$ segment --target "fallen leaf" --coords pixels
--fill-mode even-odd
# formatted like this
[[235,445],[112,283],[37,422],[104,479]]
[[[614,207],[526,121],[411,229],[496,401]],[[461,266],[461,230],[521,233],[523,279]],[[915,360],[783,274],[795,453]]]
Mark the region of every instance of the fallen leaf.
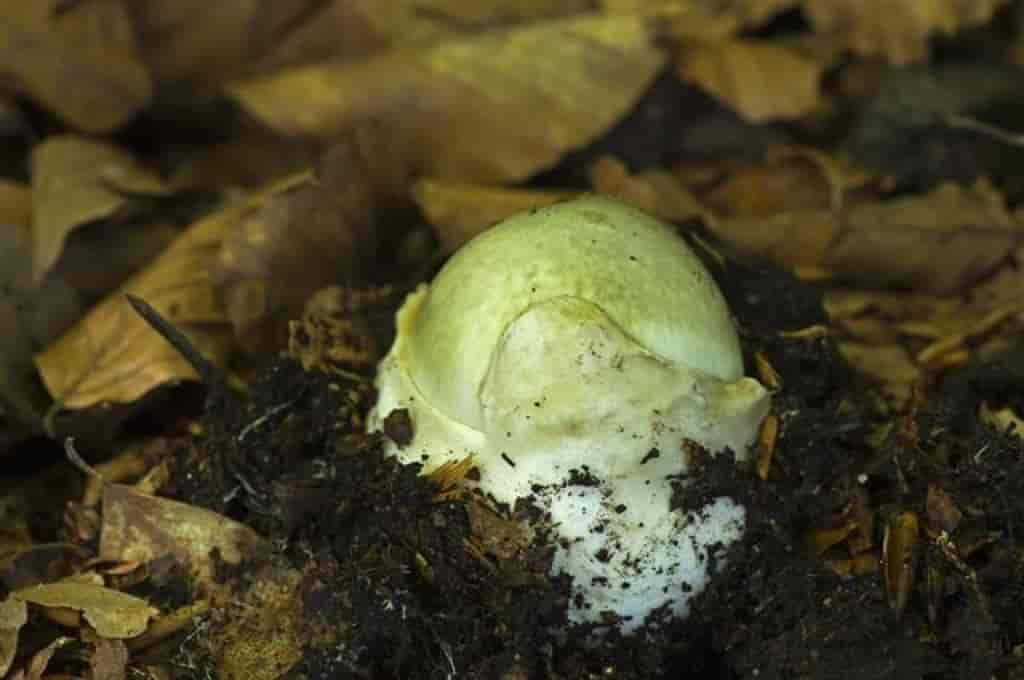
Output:
[[288,322],[301,314],[304,302],[318,289],[337,282],[360,283],[375,266],[378,246],[386,231],[378,219],[377,186],[356,144],[342,143],[331,147],[316,174],[306,172],[284,180],[266,195],[265,200],[252,204],[226,231],[219,255],[215,279],[240,346],[253,354],[282,346]]
[[883,201],[865,201],[842,210],[799,210],[758,218],[721,219],[710,226],[716,235],[746,254],[767,257],[790,267],[815,266],[849,282],[878,288],[899,287],[942,294],[963,290],[992,273],[1008,258],[1024,236],[1022,225],[1007,211],[1002,197],[984,181],[968,187],[947,183],[926,194]]
[[237,565],[270,549],[263,538],[247,526],[205,509],[164,498],[143,494],[128,486],[108,483],[104,488],[102,522],[98,553],[100,560],[127,561],[145,564],[166,556],[172,556],[180,564],[189,568],[197,583],[214,595],[228,597],[227,586],[218,580],[218,565]]
[[198,350],[215,363],[223,362],[233,346],[225,312],[215,296],[211,275],[224,232],[238,218],[244,208],[242,204],[230,206],[196,223],[180,236],[150,265],[97,305],[71,329],[34,358],[49,393],[67,409],[80,409],[104,402],[132,403],[155,387],[171,382],[196,379],[194,368],[130,308],[123,293],[130,293],[145,300],[187,336]]
[[11,680],[42,680],[53,654],[62,647],[75,640],[69,637],[61,636],[53,640],[43,648],[33,654],[26,668],[17,672],[12,676]]
[[95,642],[95,649],[90,660],[90,668],[92,672],[92,680],[123,680],[126,676],[126,669],[129,656],[127,647],[123,641],[101,638]]
[[12,665],[16,655],[20,629],[27,623],[27,607],[22,601],[9,596],[0,602],[0,675],[5,677]]
[[11,596],[19,600],[45,607],[70,609],[82,612],[86,620],[100,636],[108,638],[128,638],[137,636],[144,631],[150,619],[159,612],[143,599],[99,585],[74,581],[63,581],[24,588],[12,592]]
[[75,128],[90,132],[105,132],[117,129],[149,103],[152,87],[148,71],[138,56],[129,11],[122,3],[111,0],[76,2],[58,12],[59,0],[44,0],[26,3],[19,0],[0,0],[0,16],[6,17],[0,24],[0,75],[17,89],[59,116]]
[[595,193],[613,195],[641,210],[669,222],[680,223],[693,219],[708,222],[713,218],[700,202],[676,176],[671,173],[657,169],[648,170],[632,175],[625,164],[612,156],[602,156],[588,168],[589,179]]
[[0,225],[13,225],[24,230],[27,236],[28,228],[31,222],[32,206],[32,195],[29,187],[21,183],[8,179],[0,179]]
[[82,314],[82,303],[77,293],[61,278],[50,275],[37,285],[32,282],[30,248],[27,236],[12,225],[0,224],[0,402],[4,407],[9,425],[23,427],[25,435],[40,428],[42,414],[47,406],[47,396],[40,386],[32,358],[34,352],[57,337],[75,322]]
[[601,5],[608,12],[643,16],[650,19],[659,20],[667,25],[667,30],[673,37],[681,39],[714,40],[726,37],[745,29],[750,29],[760,25],[777,14],[799,4],[799,0],[602,0]]
[[132,204],[130,194],[163,195],[168,189],[155,174],[147,170],[128,153],[114,146],[73,135],[62,135],[49,138],[34,148],[32,154],[32,213],[33,279],[39,281],[58,259],[68,234],[74,229],[94,221],[124,213]]
[[[587,15],[461,37],[418,49],[399,49],[355,63],[329,64],[290,70],[235,86],[230,90],[244,107],[269,126],[287,134],[328,138],[365,119],[381,120],[397,139],[401,140],[419,174],[452,180],[497,183],[521,180],[556,163],[565,152],[586,145],[620,119],[652,81],[665,59],[642,20],[627,16]],[[509,126],[508,121],[525,121]]]
[[846,192],[863,184],[866,180],[865,175],[846,166],[834,158],[816,149],[789,146],[773,148],[761,162],[741,165],[732,169],[700,198],[722,216],[729,218],[769,217],[780,213],[822,210],[838,210],[843,206]]
[[835,41],[846,45],[861,56],[880,56],[894,64],[904,64],[924,60],[928,55],[928,39],[934,34],[950,35],[959,30],[986,23],[1007,0],[803,0],[803,10],[816,31],[828,35]]
[[927,194],[855,206],[845,216],[841,228],[828,248],[825,266],[852,280],[880,287],[898,286],[940,293],[950,293],[964,289],[995,269],[1013,250],[1024,235],[1024,228],[1007,212],[1003,197],[983,180],[967,188],[954,184],[943,184]]
[[894,407],[899,408],[907,404],[915,384],[920,380],[922,372],[904,346],[897,344],[880,345],[855,342],[843,341],[838,344],[840,353],[853,369],[881,386],[885,395],[889,397]]
[[746,120],[756,123],[797,118],[810,114],[821,106],[819,81],[826,64],[786,45],[773,42],[747,39],[730,39],[713,42],[705,42],[683,46],[677,66],[677,73],[684,80],[694,83],[741,115]]
[[420,180],[414,185],[413,196],[429,223],[435,228],[445,252],[452,252],[475,236],[508,217],[523,211],[553,204],[572,197],[579,192],[572,192],[500,187],[429,178]]

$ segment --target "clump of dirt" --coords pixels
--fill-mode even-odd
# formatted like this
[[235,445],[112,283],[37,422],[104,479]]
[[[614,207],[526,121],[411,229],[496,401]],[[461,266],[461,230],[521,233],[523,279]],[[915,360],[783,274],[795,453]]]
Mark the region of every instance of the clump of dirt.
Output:
[[[720,280],[741,326],[746,355],[759,354],[782,378],[772,406],[780,428],[764,480],[728,453],[707,457],[679,495],[682,508],[697,509],[714,497],[729,494],[747,507],[745,538],[728,549],[710,586],[696,598],[687,621],[656,621],[629,638],[565,627],[569,583],[547,575],[551,552],[536,545],[497,549],[473,525],[473,500],[383,454],[379,436],[364,434],[365,415],[372,402],[372,365],[361,372],[304,369],[293,357],[280,360],[253,385],[246,401],[231,396],[210,401],[203,436],[177,459],[173,495],[250,524],[280,548],[279,562],[298,576],[293,590],[301,652],[288,677],[317,678],[669,678],[797,678],[841,680],[986,677],[1020,671],[1019,645],[1024,641],[1024,571],[1019,528],[1024,520],[1024,458],[1020,440],[981,423],[976,414],[981,399],[1004,405],[1022,382],[989,365],[950,375],[917,401],[914,411],[890,423],[878,414],[838,354],[829,333],[797,331],[827,324],[818,292],[774,269],[734,266]],[[851,508],[859,508],[861,555],[879,554],[891,515],[914,512],[922,527],[907,561],[902,607],[895,609],[881,570],[842,570],[807,548],[806,535],[850,522]],[[264,574],[251,564],[222,577],[236,580],[240,594]],[[196,654],[215,667],[217,652],[193,640]],[[213,625],[228,625],[230,609]]]

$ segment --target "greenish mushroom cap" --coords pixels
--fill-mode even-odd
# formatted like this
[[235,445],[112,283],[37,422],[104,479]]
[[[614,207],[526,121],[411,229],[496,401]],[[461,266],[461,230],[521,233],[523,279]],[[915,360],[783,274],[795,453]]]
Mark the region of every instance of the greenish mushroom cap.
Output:
[[481,413],[477,390],[484,381],[495,347],[511,323],[536,303],[564,296],[587,300],[601,309],[623,332],[650,353],[668,362],[683,364],[728,382],[743,376],[742,354],[727,305],[709,272],[682,239],[661,222],[625,204],[609,198],[590,196],[517,215],[475,238],[453,256],[433,282],[408,331],[406,357],[412,379],[432,404],[449,406],[448,416],[470,427],[481,429]]

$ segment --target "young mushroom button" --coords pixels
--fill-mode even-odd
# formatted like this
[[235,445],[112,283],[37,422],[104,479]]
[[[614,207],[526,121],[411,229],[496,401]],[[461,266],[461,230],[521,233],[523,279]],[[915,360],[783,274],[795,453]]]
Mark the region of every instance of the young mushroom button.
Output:
[[685,617],[688,600],[707,583],[708,554],[741,536],[746,511],[725,496],[689,516],[670,508],[671,482],[689,471],[683,442],[691,441],[714,453],[729,447],[743,460],[769,407],[769,394],[755,379],[744,377],[741,350],[728,308],[712,277],[679,236],[659,221],[613,199],[590,196],[514,216],[471,241],[451,258],[433,282],[411,293],[398,313],[396,342],[377,370],[378,403],[370,416],[370,429],[381,429],[383,418],[396,409],[409,409],[414,435],[407,447],[390,446],[404,462],[422,462],[424,473],[471,455],[479,472],[478,489],[505,504],[527,496],[548,514],[556,551],[552,570],[573,576],[572,622],[599,622],[614,612],[624,632],[633,631],[650,612],[666,604],[670,613]]

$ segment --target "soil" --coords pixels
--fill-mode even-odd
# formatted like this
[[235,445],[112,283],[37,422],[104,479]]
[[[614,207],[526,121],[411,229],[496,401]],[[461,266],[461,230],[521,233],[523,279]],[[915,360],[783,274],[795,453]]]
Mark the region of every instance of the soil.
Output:
[[[221,659],[233,620],[243,616],[256,582],[293,573],[293,630],[301,656],[286,678],[560,678],[797,678],[838,680],[1022,678],[1022,650],[1010,646],[1024,637],[1024,565],[1020,546],[1024,509],[1024,459],[1020,438],[995,431],[977,418],[978,404],[1019,405],[1022,373],[1014,359],[959,369],[923,389],[912,412],[895,419],[881,411],[841,360],[828,333],[791,333],[827,323],[818,291],[773,268],[732,264],[716,273],[740,325],[748,359],[759,353],[782,378],[772,408],[781,425],[765,480],[727,453],[708,457],[678,498],[683,508],[698,508],[715,496],[730,494],[747,507],[748,531],[726,553],[710,586],[697,597],[687,621],[659,621],[628,637],[564,627],[570,583],[546,576],[551,554],[541,546],[503,543],[494,536],[512,520],[495,516],[481,526],[479,504],[382,455],[381,436],[363,433],[364,417],[373,400],[371,364],[354,371],[304,370],[295,358],[282,358],[253,383],[246,399],[222,390],[211,391],[202,435],[178,453],[169,495],[247,523],[272,541],[279,552],[221,575],[237,591],[240,604],[213,616],[205,635],[193,636],[174,652],[191,660],[178,677],[201,677]],[[813,550],[814,537],[850,524],[857,520],[846,538]],[[857,569],[855,538],[861,554],[887,557],[881,569]],[[409,436],[398,417],[391,433]]]

